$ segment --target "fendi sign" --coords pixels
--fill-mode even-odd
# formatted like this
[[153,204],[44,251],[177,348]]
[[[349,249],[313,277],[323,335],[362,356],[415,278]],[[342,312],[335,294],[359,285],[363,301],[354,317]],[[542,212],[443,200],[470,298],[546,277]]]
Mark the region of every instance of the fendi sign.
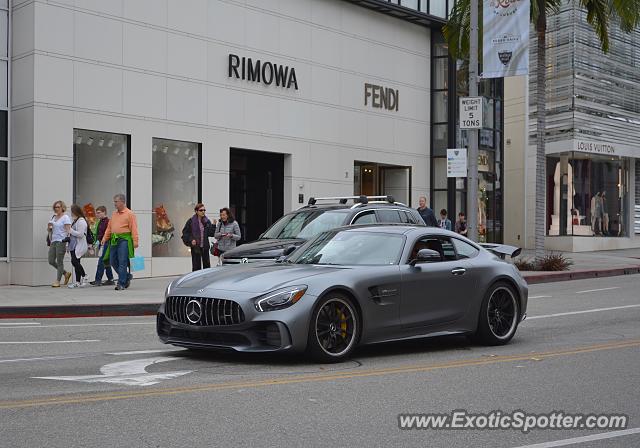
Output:
[[229,54],[228,61],[228,77],[261,83],[268,85],[274,84],[279,87],[299,89],[296,76],[295,69],[287,66],[266,61],[256,60],[255,61],[251,58],[243,57],[233,54]]
[[372,108],[383,108],[387,110],[391,110],[398,111],[399,105],[399,91],[396,89],[388,88],[381,86],[365,83],[364,86],[364,103],[366,107],[370,101]]

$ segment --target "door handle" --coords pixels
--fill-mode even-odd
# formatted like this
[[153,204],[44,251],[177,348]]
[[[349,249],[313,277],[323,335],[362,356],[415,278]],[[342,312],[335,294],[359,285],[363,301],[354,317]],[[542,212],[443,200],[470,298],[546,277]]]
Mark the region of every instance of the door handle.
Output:
[[451,270],[451,273],[454,275],[463,275],[466,273],[466,269],[464,268],[455,268]]

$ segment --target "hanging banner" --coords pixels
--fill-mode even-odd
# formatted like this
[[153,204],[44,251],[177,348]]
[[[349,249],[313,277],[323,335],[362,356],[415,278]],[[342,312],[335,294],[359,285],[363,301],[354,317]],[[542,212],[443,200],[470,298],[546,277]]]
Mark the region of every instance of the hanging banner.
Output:
[[528,74],[529,56],[529,34],[530,12],[530,0],[483,0],[483,60],[482,65],[483,69],[482,78],[496,78]]

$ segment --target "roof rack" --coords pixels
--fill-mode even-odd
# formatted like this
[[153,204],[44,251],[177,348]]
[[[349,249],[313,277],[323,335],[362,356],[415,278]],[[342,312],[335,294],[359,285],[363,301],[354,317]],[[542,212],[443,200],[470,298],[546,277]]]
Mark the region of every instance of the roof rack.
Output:
[[369,203],[371,199],[376,200],[372,202],[379,202],[396,203],[393,196],[389,195],[381,196],[369,196],[361,195],[359,196],[351,196],[329,197],[322,197],[316,198],[311,196],[308,201],[308,205],[315,205],[319,201],[339,201],[340,204],[346,204],[348,200],[353,200],[355,204],[365,204]]
[[400,202],[396,202],[392,195],[376,196],[369,196],[361,195],[359,196],[351,196],[329,197],[318,197],[320,198],[310,197],[308,201],[308,206],[313,206],[319,201],[339,201],[339,204],[347,204],[348,200],[353,200],[354,202],[351,208],[356,208],[363,205],[376,203],[377,204],[392,204],[406,207],[406,204]]

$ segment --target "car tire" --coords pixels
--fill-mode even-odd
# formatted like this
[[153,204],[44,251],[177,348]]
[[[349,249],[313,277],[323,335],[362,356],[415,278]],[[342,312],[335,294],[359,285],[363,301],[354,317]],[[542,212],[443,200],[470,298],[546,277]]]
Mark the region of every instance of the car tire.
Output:
[[520,314],[520,306],[517,293],[512,286],[504,282],[496,282],[487,291],[483,300],[480,311],[476,339],[481,343],[488,345],[503,345],[508,343],[514,336],[519,322]]
[[314,360],[325,363],[333,363],[346,360],[357,344],[360,332],[360,322],[357,310],[352,301],[347,295],[340,293],[331,293],[319,300],[312,314],[309,329],[307,348],[307,354]]

